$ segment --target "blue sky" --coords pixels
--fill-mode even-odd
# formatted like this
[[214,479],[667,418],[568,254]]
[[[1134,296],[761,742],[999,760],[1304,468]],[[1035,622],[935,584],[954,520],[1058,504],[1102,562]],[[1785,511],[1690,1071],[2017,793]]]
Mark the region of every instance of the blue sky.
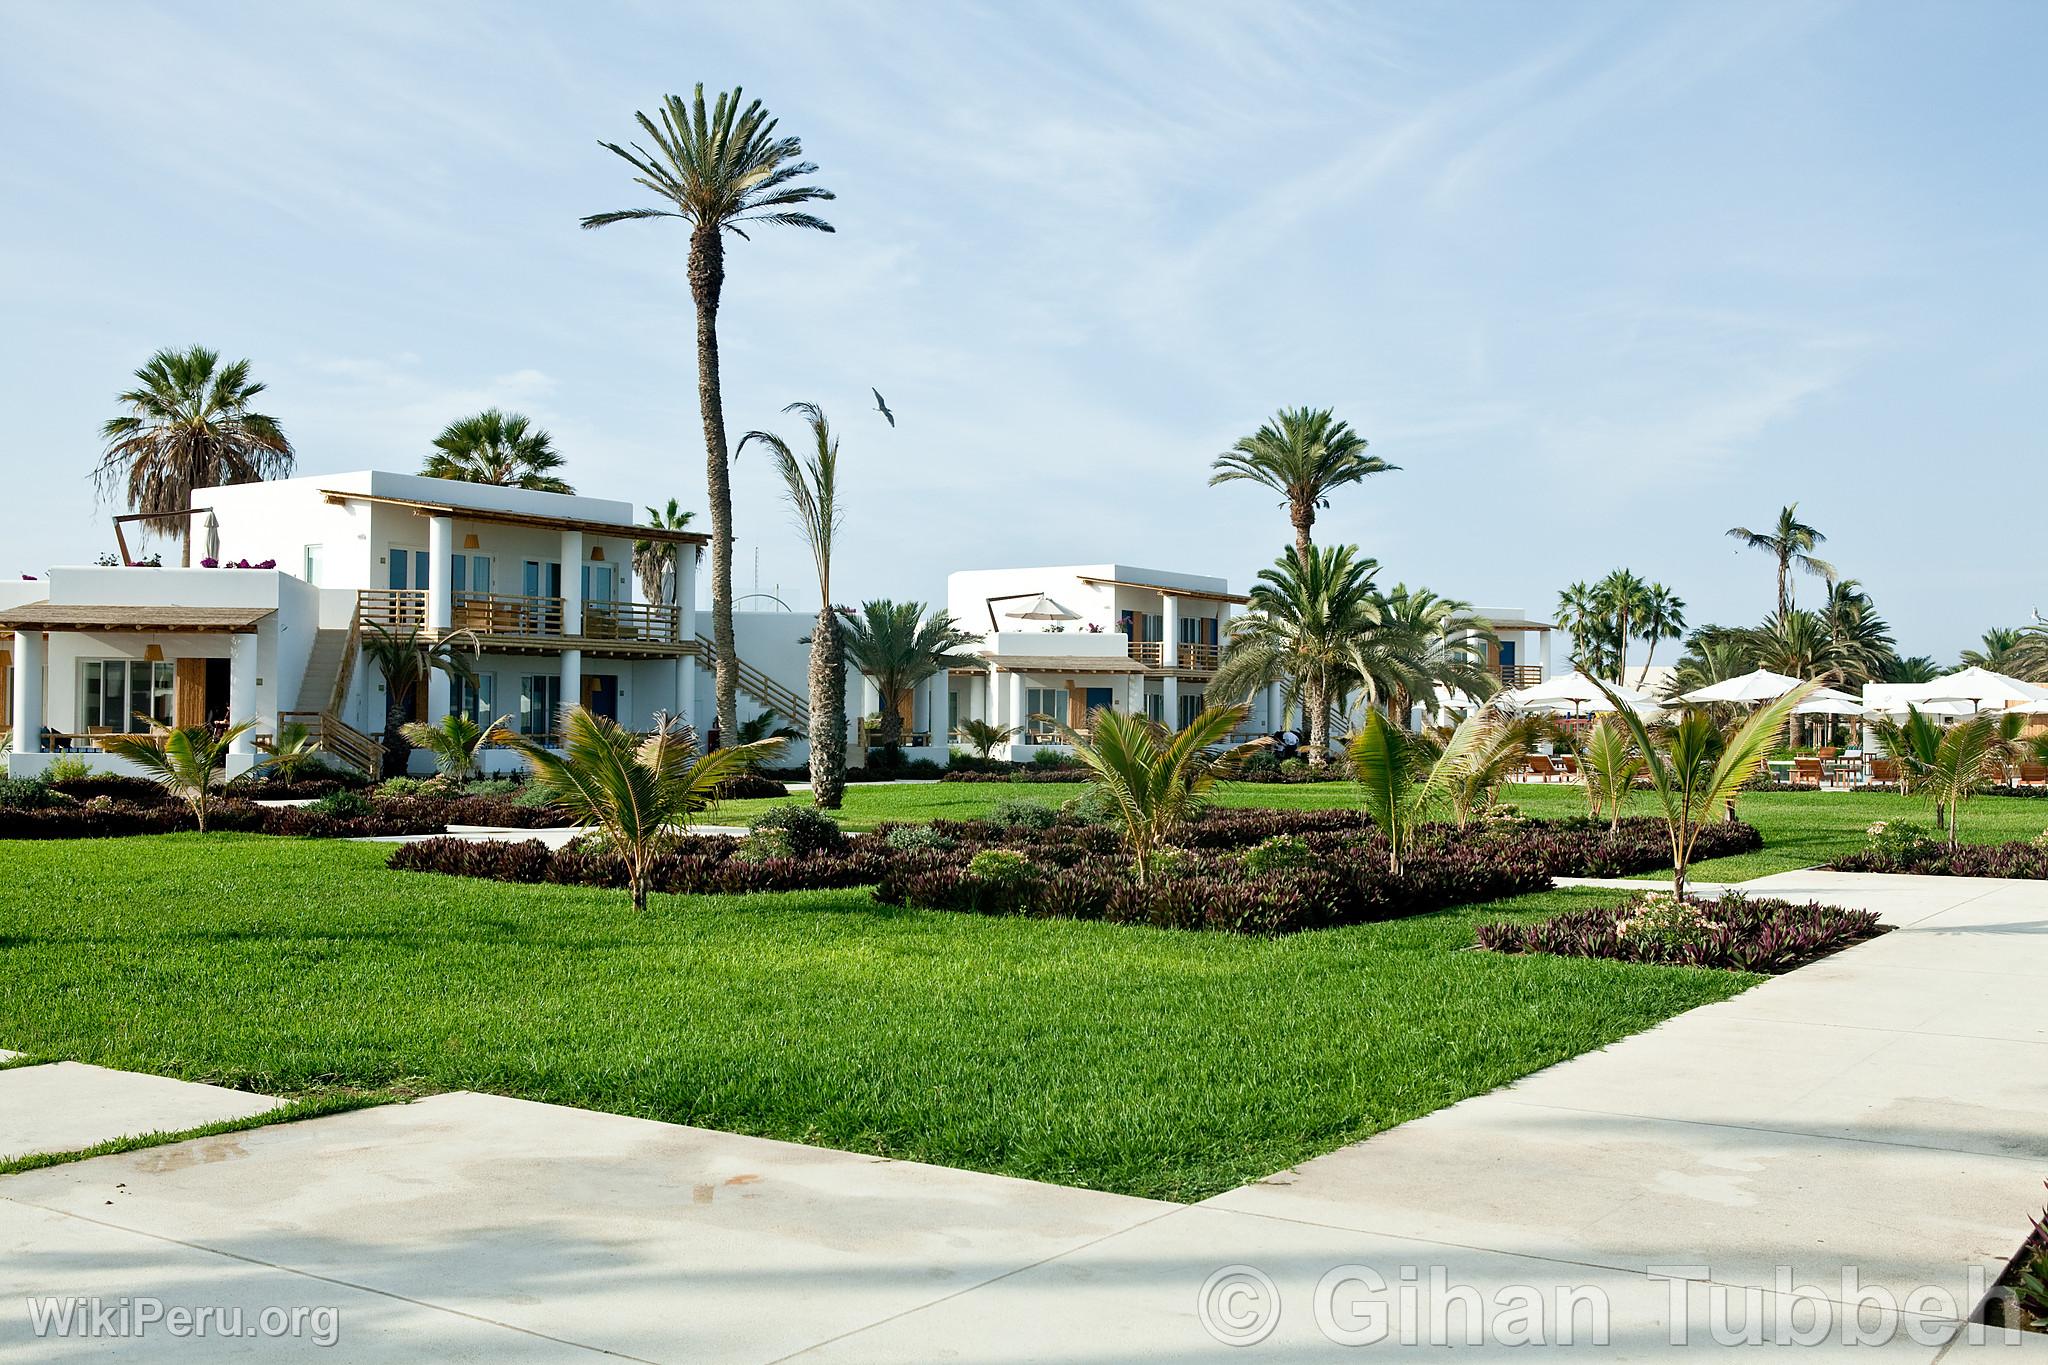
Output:
[[[114,392],[155,347],[199,341],[253,361],[308,470],[415,466],[443,423],[492,402],[526,411],[552,430],[581,492],[702,506],[685,233],[659,221],[581,233],[578,216],[644,201],[597,139],[629,136],[633,111],[700,79],[761,95],[821,167],[835,236],[771,230],[733,246],[722,326],[728,416],[736,436],[798,398],[822,402],[842,429],[852,517],[839,556],[840,595],[940,598],[950,568],[1108,560],[1247,578],[1286,542],[1285,517],[1254,489],[1205,487],[1208,459],[1283,404],[1333,405],[1402,470],[1339,496],[1318,537],[1357,541],[1396,578],[1488,604],[1548,611],[1561,584],[1623,565],[1676,588],[1694,621],[1752,622],[1768,608],[1772,569],[1721,536],[1795,498],[1894,623],[1906,651],[1950,657],[1986,627],[2048,608],[2031,517],[2044,443],[2043,51],[2048,10],[2029,3],[1768,4],[521,6],[9,6],[0,20],[1,349],[14,403],[0,572],[86,559],[112,543],[86,478]],[[748,453],[736,471],[739,584],[815,602],[768,468]],[[874,384],[900,415],[893,432],[867,406]]]

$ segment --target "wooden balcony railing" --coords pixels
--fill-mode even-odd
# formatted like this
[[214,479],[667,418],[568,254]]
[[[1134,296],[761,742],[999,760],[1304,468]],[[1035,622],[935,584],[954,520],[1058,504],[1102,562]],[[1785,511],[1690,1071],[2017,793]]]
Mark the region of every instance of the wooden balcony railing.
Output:
[[680,610],[675,605],[657,605],[620,601],[590,601],[583,604],[583,636],[593,639],[628,640],[664,644],[681,643]]
[[470,630],[479,635],[530,637],[558,637],[563,634],[564,604],[560,597],[481,593],[457,593],[451,605],[451,623],[454,628]]
[[[1178,648],[1178,667],[1185,670],[1209,672],[1218,667],[1220,648],[1212,644],[1182,642]],[[1129,657],[1150,667],[1164,667],[1164,641],[1127,641]]]
[[358,591],[358,620],[362,626],[377,626],[393,633],[407,631],[426,625],[426,593],[424,589],[379,589]]
[[1544,681],[1544,671],[1541,665],[1500,664],[1498,670],[1503,686],[1510,688],[1520,688],[1538,685]]

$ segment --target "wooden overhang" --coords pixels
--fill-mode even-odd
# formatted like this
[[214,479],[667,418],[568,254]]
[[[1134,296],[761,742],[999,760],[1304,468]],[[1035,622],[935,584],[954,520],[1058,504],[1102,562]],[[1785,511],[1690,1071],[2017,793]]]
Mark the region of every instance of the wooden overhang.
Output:
[[1093,585],[1127,588],[1158,593],[1166,596],[1239,605],[1247,604],[1250,599],[1243,595],[1223,593],[1129,580],[1123,580],[1085,576],[1079,576],[1079,581]]
[[572,531],[611,537],[679,544],[708,545],[711,537],[702,533],[662,528],[474,508],[373,494],[338,490],[321,490],[326,502],[338,505],[353,501],[411,509],[420,516],[444,516],[483,524]]
[[263,619],[274,614],[275,608],[248,606],[216,607],[170,607],[123,605],[55,604],[43,600],[0,611],[0,630],[81,631],[149,633],[253,633]]
[[1135,660],[1110,656],[1034,656],[994,654],[981,657],[999,671],[1056,674],[1143,674],[1146,666]]

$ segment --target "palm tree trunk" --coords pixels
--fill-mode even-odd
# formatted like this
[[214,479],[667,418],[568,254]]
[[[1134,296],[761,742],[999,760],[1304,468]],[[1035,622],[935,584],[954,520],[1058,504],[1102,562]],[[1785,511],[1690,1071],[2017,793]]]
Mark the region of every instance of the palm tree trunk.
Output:
[[1658,637],[1654,633],[1649,636],[1645,659],[1638,676],[1637,689],[1640,690],[1645,684],[1648,670],[1653,659]]
[[1294,531],[1297,562],[1304,570],[1309,565],[1313,549],[1311,532],[1315,516],[1314,505],[1297,502],[1291,505],[1290,516]]
[[642,858],[635,858],[630,870],[630,891],[633,909],[637,912],[644,912],[647,907],[651,881],[646,861]]
[[900,706],[900,693],[881,688],[882,713],[880,717],[878,740],[882,747],[900,746],[902,737],[902,722]]
[[732,614],[732,515],[729,476],[730,458],[723,416],[716,323],[723,282],[723,245],[717,225],[699,225],[692,233],[688,271],[696,310],[699,396],[706,451],[707,497],[712,543],[712,606],[714,633],[716,722],[723,743],[733,742],[738,732],[736,691],[737,661]]
[[1308,735],[1308,763],[1318,767],[1325,765],[1328,759],[1329,700],[1325,683],[1316,679],[1304,679],[1303,695]]
[[809,767],[814,805],[820,809],[837,810],[842,804],[845,781],[846,714],[843,642],[837,617],[829,602],[822,606],[812,633],[809,667]]

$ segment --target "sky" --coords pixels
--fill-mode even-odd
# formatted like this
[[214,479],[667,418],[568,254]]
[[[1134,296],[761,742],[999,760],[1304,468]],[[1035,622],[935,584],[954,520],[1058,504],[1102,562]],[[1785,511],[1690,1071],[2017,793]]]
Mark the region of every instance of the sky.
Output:
[[[1331,406],[1399,470],[1335,494],[1317,538],[1358,543],[1393,581],[1542,617],[1564,584],[1624,566],[1676,590],[1692,623],[1754,623],[1773,605],[1773,566],[1723,535],[1794,500],[1914,652],[1948,661],[1983,630],[2048,608],[2034,519],[2048,375],[2043,6],[2031,3],[1146,4],[42,5],[0,3],[0,371],[11,394],[0,574],[89,561],[113,541],[88,477],[115,394],[156,348],[202,343],[251,362],[306,471],[416,468],[443,424],[494,403],[550,429],[581,493],[702,508],[704,480],[684,227],[661,220],[579,231],[581,215],[649,202],[599,141],[630,138],[634,113],[700,81],[761,97],[818,166],[834,235],[767,228],[731,245],[720,329],[729,428],[799,431],[785,403],[819,401],[841,433],[848,522],[836,554],[835,597],[942,600],[949,570],[1104,561],[1247,580],[1288,543],[1286,516],[1263,489],[1206,486],[1210,459],[1286,405]],[[768,464],[749,449],[734,467],[737,590],[815,607],[817,587]]]

